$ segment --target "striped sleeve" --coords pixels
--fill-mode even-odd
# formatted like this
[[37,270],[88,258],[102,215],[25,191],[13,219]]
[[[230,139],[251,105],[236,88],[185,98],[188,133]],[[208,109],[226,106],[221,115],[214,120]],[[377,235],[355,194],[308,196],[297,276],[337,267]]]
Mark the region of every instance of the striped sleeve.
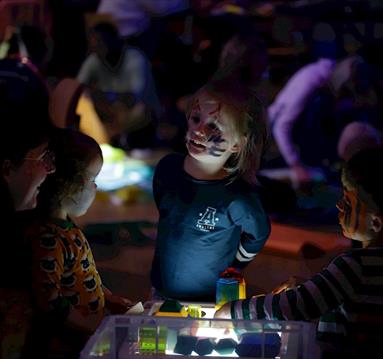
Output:
[[255,297],[245,300],[240,300],[232,303],[232,316],[236,319],[258,319],[281,320],[307,320],[316,319],[333,309],[337,308],[344,302],[354,299],[361,281],[361,271],[360,264],[350,256],[342,255],[336,258],[329,266],[309,280],[293,289],[289,289],[279,294],[269,294]]
[[[239,244],[238,250],[236,254],[236,260],[243,263],[249,262],[256,256],[258,252],[253,252],[247,251],[241,242]],[[249,235],[245,233],[240,237],[245,241],[246,241],[245,237],[248,237]],[[247,240],[251,240],[250,238],[247,238]]]

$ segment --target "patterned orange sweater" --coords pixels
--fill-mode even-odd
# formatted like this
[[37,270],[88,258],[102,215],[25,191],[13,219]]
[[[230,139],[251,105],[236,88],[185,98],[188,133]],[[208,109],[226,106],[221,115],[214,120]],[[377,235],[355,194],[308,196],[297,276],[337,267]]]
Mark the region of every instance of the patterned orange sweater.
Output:
[[33,259],[32,266],[32,285],[37,306],[44,311],[53,312],[64,319],[69,313],[70,307],[73,306],[81,311],[84,315],[98,312],[104,308],[105,302],[101,279],[97,270],[90,246],[81,230],[71,221],[55,220],[38,226],[34,230],[31,238]]

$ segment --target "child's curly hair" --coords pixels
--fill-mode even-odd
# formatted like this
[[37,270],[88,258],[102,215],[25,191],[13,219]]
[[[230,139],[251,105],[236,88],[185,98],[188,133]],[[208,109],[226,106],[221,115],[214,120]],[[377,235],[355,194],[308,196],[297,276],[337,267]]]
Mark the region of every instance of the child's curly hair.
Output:
[[48,215],[53,210],[60,208],[63,200],[72,196],[81,191],[86,177],[86,171],[90,163],[98,158],[102,158],[102,153],[99,144],[91,137],[75,130],[69,129],[57,129],[51,141],[50,146],[51,150],[55,153],[55,161],[56,171],[45,180],[41,188],[38,200],[38,207],[42,213]]

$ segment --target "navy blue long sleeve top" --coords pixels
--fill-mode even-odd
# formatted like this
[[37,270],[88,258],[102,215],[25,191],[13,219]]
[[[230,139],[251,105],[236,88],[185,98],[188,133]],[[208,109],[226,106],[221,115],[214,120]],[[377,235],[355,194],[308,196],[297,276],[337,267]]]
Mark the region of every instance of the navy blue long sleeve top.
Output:
[[197,300],[214,300],[216,282],[220,273],[230,266],[243,268],[253,259],[262,248],[270,233],[270,224],[255,188],[241,179],[230,176],[221,180],[197,180],[186,173],[183,168],[185,156],[180,154],[172,154],[163,158],[156,167],[153,182],[153,193],[160,215],[156,245],[151,274],[152,286],[164,296],[180,299]]

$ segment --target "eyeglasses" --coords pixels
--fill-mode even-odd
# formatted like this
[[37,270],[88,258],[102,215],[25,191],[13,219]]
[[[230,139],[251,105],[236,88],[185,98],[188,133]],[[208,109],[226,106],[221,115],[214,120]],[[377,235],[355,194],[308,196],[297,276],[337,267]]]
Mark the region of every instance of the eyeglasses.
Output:
[[54,171],[55,169],[55,156],[54,152],[48,149],[46,150],[45,150],[43,154],[38,158],[25,157],[24,160],[34,161],[38,161],[42,163],[45,167],[47,171]]

